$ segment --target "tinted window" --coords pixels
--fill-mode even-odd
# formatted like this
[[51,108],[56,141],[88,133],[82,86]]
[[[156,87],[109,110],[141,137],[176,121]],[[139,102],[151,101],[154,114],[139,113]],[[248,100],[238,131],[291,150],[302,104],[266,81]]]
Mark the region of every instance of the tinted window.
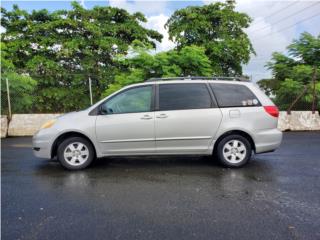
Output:
[[143,86],[145,87],[132,88],[120,93],[113,97],[105,103],[102,107],[108,114],[127,113],[142,112],[146,112],[151,111],[152,93],[152,86]]
[[255,106],[259,106],[260,104],[258,100],[254,94],[252,93],[250,89],[243,85],[235,84],[212,83],[211,83],[210,85],[214,93],[217,100],[219,106],[222,107],[240,107]]
[[159,84],[159,107],[161,111],[170,110],[195,109],[207,108],[211,108],[211,98],[209,94],[208,90],[205,84],[190,83],[188,84]]

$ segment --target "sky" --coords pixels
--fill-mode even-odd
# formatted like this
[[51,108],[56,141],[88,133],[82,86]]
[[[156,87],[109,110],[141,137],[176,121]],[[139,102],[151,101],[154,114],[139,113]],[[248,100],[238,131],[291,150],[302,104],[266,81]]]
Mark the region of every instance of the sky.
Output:
[[[253,45],[256,55],[251,56],[250,62],[243,66],[243,73],[252,77],[253,81],[271,77],[271,73],[265,66],[267,62],[271,59],[271,54],[276,51],[286,53],[286,47],[304,31],[308,32],[316,36],[320,34],[320,0],[314,1],[310,1],[302,0],[298,1],[270,0],[236,0],[236,10],[242,12],[247,13],[253,20],[252,24],[246,31]],[[189,6],[200,6],[218,1],[223,2],[223,0],[186,1],[178,0],[159,0],[157,1],[151,0],[80,0],[78,1],[87,8],[91,8],[96,5],[105,6],[113,6],[123,8],[132,13],[138,11],[144,13],[148,20],[144,27],[157,30],[164,36],[162,42],[157,44],[156,52],[165,51],[174,48],[175,44],[168,39],[168,34],[164,26],[167,20],[175,10]],[[37,10],[45,8],[51,11],[62,9],[71,9],[70,1],[60,0],[53,1],[47,0],[30,1],[26,0],[19,1],[5,0],[1,2],[3,8],[11,9],[13,4],[19,5],[19,7],[28,11]]]

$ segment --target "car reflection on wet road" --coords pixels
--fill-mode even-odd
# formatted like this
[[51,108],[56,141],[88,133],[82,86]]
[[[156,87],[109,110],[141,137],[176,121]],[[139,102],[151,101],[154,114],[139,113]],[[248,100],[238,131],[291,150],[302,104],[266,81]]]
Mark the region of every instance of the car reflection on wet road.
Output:
[[224,169],[209,158],[197,157],[161,157],[109,158],[97,160],[91,168],[76,172],[65,171],[55,160],[39,160],[33,156],[31,148],[31,138],[14,138],[2,139],[2,239],[260,239],[320,239],[320,158],[319,154],[320,140],[320,132],[293,132],[284,134],[284,140],[281,146],[276,152],[254,156],[249,165],[241,169]]

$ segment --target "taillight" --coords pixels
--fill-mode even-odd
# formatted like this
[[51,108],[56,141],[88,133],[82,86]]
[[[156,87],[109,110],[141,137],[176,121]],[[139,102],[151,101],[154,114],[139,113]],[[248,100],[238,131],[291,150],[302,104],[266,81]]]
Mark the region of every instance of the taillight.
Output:
[[277,118],[279,115],[279,111],[277,107],[275,106],[264,106],[265,111],[272,116]]

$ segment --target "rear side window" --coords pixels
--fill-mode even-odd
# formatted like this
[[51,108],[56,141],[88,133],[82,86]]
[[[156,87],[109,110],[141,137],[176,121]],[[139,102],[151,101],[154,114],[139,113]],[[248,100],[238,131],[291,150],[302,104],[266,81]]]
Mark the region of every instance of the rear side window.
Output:
[[210,85],[213,91],[218,103],[219,107],[244,107],[257,106],[261,106],[260,102],[259,101],[249,88],[243,85],[235,84],[214,83],[210,83]]
[[190,83],[186,84],[159,84],[159,111],[173,110],[194,109],[211,108],[211,98],[208,90],[206,85],[201,83]]

